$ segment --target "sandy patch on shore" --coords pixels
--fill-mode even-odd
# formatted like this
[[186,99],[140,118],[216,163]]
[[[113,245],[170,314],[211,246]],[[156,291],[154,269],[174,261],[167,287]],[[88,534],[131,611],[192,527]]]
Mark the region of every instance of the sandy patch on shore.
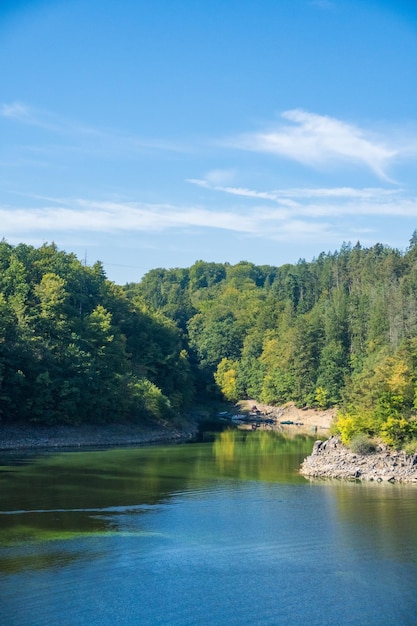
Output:
[[[239,402],[237,406],[240,412],[245,413],[250,412],[255,405],[261,413],[261,417],[268,417],[274,420],[274,424],[261,424],[260,428],[282,431],[295,434],[320,434],[320,436],[328,436],[328,431],[335,416],[336,412],[335,408],[325,410],[311,409],[302,409],[295,406],[294,403],[288,403],[282,406],[273,406],[259,403],[254,400],[245,400]],[[292,421],[293,425],[281,424],[282,421]]]

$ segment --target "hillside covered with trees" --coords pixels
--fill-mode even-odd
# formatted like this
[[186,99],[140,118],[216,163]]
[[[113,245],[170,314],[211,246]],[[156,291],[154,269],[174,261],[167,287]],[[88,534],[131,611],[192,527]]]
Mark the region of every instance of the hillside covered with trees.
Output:
[[279,267],[259,266],[244,261],[235,265],[198,262],[188,269],[155,269],[146,274],[139,284],[127,285],[128,297],[141,297],[151,306],[173,320],[188,338],[189,353],[195,374],[197,390],[214,390],[214,384],[231,402],[249,396],[270,405],[293,401],[299,406],[324,408],[332,406],[340,407],[337,427],[345,443],[360,432],[379,436],[392,445],[413,445],[417,434],[417,425],[414,419],[417,406],[417,235],[415,232],[405,253],[380,244],[367,248],[345,244],[338,252],[321,254],[311,262],[304,261]]
[[38,249],[22,244],[14,247],[2,240],[0,247],[0,415],[2,422],[30,421],[49,424],[94,422],[139,421],[145,419],[173,419],[191,398],[193,386],[183,335],[172,321],[157,311],[150,311],[143,301],[136,298],[128,299],[122,288],[107,280],[100,262],[88,268],[73,255],[58,251],[55,245],[44,245]]
[[5,422],[21,420],[49,423],[140,421],[145,418],[173,419],[192,403],[220,395],[232,402],[249,397],[268,404],[280,404],[292,401],[298,405],[318,408],[339,407],[337,428],[346,443],[359,433],[380,437],[393,446],[416,445],[417,377],[417,232],[405,253],[380,244],[367,248],[346,244],[337,252],[320,254],[316,259],[278,267],[260,266],[244,261],[235,265],[198,261],[189,268],[153,269],[139,282],[120,287],[107,280],[100,262],[89,268],[72,255],[58,250],[54,244],[36,248],[23,244],[14,247],[3,240],[0,244],[0,418]]

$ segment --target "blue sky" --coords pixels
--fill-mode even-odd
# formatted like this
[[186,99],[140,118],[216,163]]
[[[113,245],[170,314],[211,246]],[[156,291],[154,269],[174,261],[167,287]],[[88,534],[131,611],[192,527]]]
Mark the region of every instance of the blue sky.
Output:
[[236,263],[242,260],[274,265],[314,259],[323,251],[335,251],[347,240],[367,246],[380,242],[404,250],[417,224],[417,7],[414,2],[381,0],[122,0],[2,0],[0,10],[0,236],[13,244],[24,242],[37,246],[50,241],[90,263],[101,260],[109,278],[121,284],[139,280],[147,270],[158,267],[188,267],[198,260]]

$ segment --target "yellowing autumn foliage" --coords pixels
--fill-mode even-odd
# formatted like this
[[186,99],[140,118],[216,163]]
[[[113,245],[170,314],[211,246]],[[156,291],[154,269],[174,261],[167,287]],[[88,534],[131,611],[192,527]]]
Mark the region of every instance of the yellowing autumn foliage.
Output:
[[236,401],[238,397],[236,381],[236,368],[233,360],[225,358],[223,358],[220,362],[214,375],[215,380],[225,398],[230,401]]

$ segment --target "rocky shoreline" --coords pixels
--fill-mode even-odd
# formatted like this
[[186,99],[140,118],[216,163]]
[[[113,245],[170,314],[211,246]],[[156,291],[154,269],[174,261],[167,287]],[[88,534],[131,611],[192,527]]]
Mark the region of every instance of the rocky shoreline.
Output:
[[[142,445],[155,443],[176,442],[180,443],[194,439],[198,430],[198,422],[218,413],[214,410],[204,410],[197,408],[190,413],[184,421],[185,425],[177,428],[167,424],[102,424],[98,425],[84,424],[79,426],[67,425],[48,426],[39,424],[14,424],[0,423],[0,451],[5,451],[39,449],[101,447]],[[323,411],[299,409],[292,403],[277,407],[257,403],[257,405],[264,415],[274,418],[277,424],[265,428],[284,432],[290,435],[320,433],[328,429],[335,413],[331,411]],[[235,406],[238,411],[250,412],[252,406],[256,404],[256,400],[245,400]],[[281,420],[285,420],[285,426],[281,425]]]
[[417,484],[417,454],[407,455],[403,452],[397,452],[381,447],[371,454],[356,454],[343,445],[338,437],[332,436],[326,441],[316,440],[311,455],[304,460],[299,472],[305,477],[316,478],[330,478],[384,482],[413,483]]
[[146,427],[127,424],[110,424],[97,426],[90,425],[74,426],[56,426],[0,425],[0,451],[23,450],[37,449],[101,447],[124,446],[142,445],[168,442],[179,443],[188,441],[194,437],[196,429],[192,426],[184,430],[163,426],[152,426]]
[[[56,426],[0,425],[0,451],[13,451],[37,449],[82,448],[96,448],[143,445],[158,443],[180,443],[192,440],[196,434],[196,425],[190,425],[184,430],[161,425],[144,427],[127,424],[107,424],[109,425]],[[407,455],[403,452],[397,452],[381,447],[372,453],[366,454],[355,453],[341,443],[338,437],[332,436],[325,441],[319,440],[315,442],[312,452],[302,463],[300,473],[307,478],[325,478],[382,482],[417,483],[417,454]]]

